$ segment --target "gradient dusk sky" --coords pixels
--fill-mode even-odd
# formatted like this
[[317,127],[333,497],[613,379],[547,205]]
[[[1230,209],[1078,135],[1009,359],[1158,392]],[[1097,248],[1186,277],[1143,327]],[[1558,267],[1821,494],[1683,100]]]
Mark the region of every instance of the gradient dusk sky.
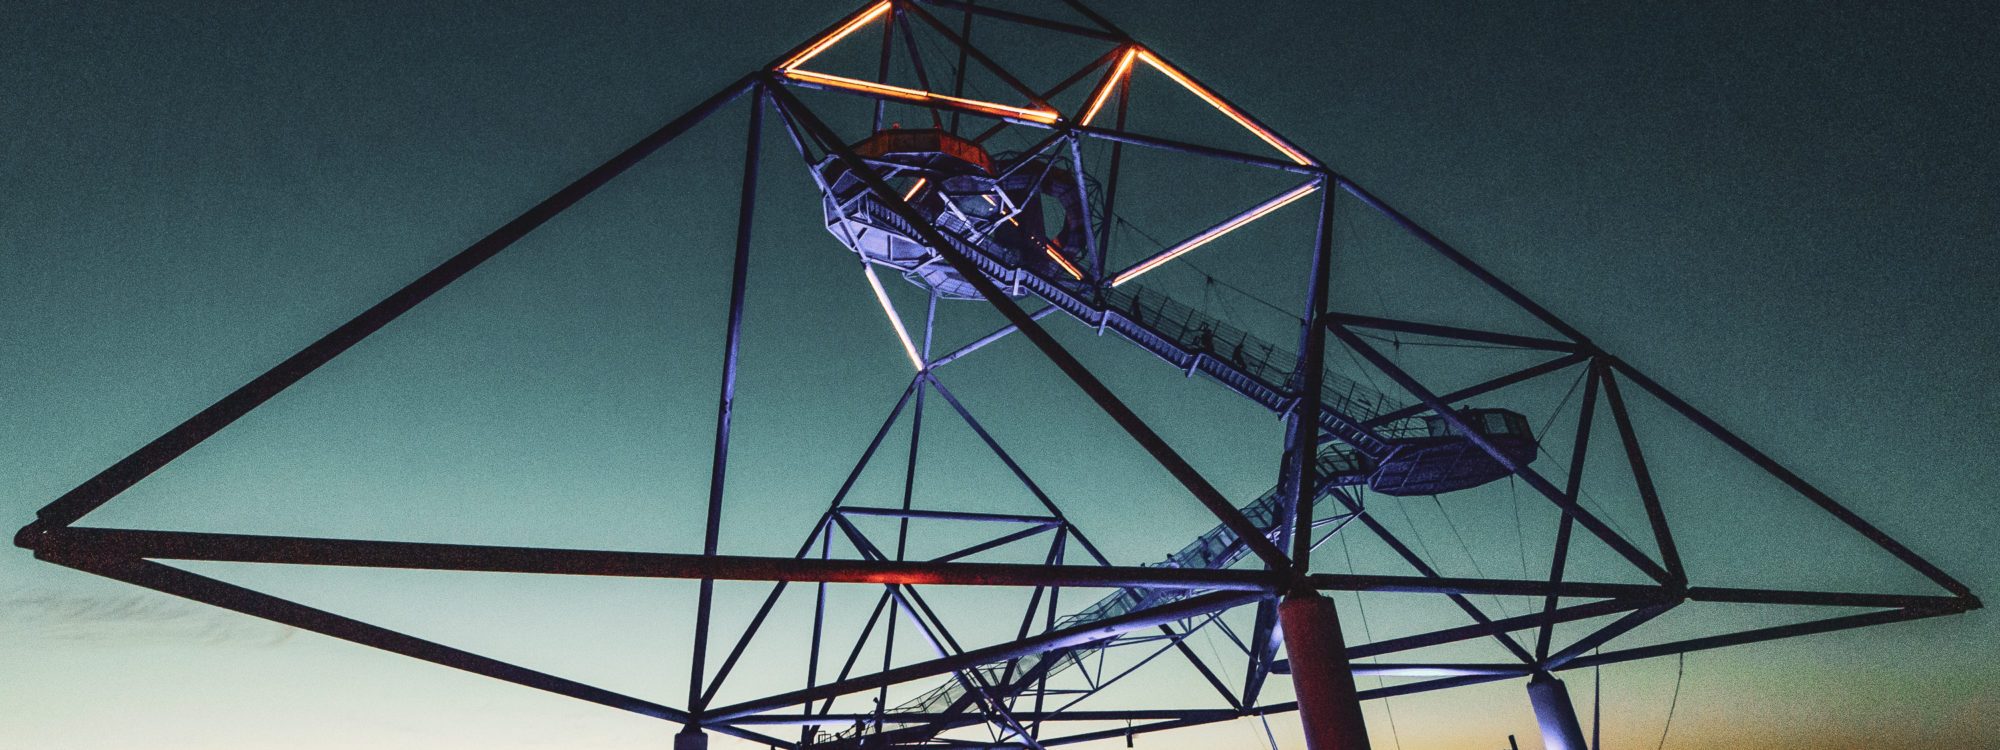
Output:
[[[1665,4],[1097,1],[1092,7],[1408,214],[1989,598],[2000,590],[2000,509],[2000,223],[2000,17],[1980,3]],[[253,4],[12,0],[0,4],[0,457],[0,527],[16,529],[50,501],[694,104],[854,9],[844,2],[346,2]],[[733,109],[86,521],[100,525],[627,549],[698,550],[743,116]],[[0,750],[665,747],[673,726],[271,624],[46,564],[11,546],[0,557]],[[746,326],[744,428],[724,551],[789,555],[824,497],[797,499],[846,467],[909,373],[850,260],[821,229],[811,183],[771,135]],[[2000,615],[1971,614],[1689,655],[1667,748],[2000,748]],[[372,621],[677,704],[687,671],[688,585],[189,565]],[[1216,387],[1166,371],[1112,382],[1234,497],[1259,492],[1275,473],[1276,422]],[[1435,750],[1533,745],[1533,717],[1516,682],[1369,703],[1375,748]],[[1785,516],[1756,513],[1744,525],[1693,522],[1717,561],[1891,588],[1906,583]],[[1086,498],[1170,489],[1116,451],[1069,459],[1112,433],[1095,423],[1049,436],[1021,457]],[[1606,746],[1658,743],[1678,665],[1668,657],[1603,670]],[[1080,503],[1117,563],[1152,562],[1204,527],[1199,508]],[[1039,390],[1047,365],[1005,365],[964,387],[1021,444],[1071,405]],[[1248,720],[1139,738],[1141,748],[1264,747],[1263,727]],[[1145,369],[1144,355],[1055,322],[1091,365]],[[1159,284],[1245,319],[1255,302],[1162,272]],[[1288,277],[1208,250],[1199,261],[1244,287]],[[1446,300],[1449,289],[1366,285],[1359,304]],[[1511,564],[1516,539],[1473,535],[1469,564]],[[943,478],[958,498],[998,476],[990,468]],[[741,623],[747,587],[724,586],[725,622]],[[1271,724],[1285,750],[1305,747],[1289,716]],[[1570,673],[1571,691],[1588,707],[1588,676]],[[1032,358],[1015,340],[993,356]],[[993,325],[971,314],[953,332]]]

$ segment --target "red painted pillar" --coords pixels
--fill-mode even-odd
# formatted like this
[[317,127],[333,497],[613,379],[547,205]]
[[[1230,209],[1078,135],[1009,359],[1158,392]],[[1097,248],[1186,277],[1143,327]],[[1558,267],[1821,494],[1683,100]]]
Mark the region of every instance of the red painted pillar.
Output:
[[1279,605],[1279,614],[1302,723],[1309,750],[1368,750],[1369,742],[1336,611],[1333,601],[1315,591],[1300,591],[1287,595]]

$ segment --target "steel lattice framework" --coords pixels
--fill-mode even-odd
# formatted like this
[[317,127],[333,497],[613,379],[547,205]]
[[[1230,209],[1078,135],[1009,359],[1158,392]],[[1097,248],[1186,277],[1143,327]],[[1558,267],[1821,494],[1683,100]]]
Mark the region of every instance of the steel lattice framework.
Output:
[[[1356,701],[1504,680],[1527,679],[1550,747],[1581,747],[1574,716],[1552,675],[1566,670],[1968,611],[1981,603],[1964,585],[1537,304],[1455,248],[1074,0],[1061,3],[1070,20],[959,0],[883,0],[862,9],[706,100],[414,281],[42,509],[15,540],[42,560],[443,665],[680,724],[692,743],[706,729],[776,747],[915,745],[1042,748],[1304,708],[1314,747],[1352,746]],[[360,342],[718,112],[747,101],[748,125],[704,546],[699,553],[624,552],[79,527],[87,515]],[[819,185],[830,230],[854,252],[917,372],[794,557],[724,555],[718,546],[765,118],[774,116]],[[699,580],[688,701],[667,706],[432,642],[184,570],[160,561],[216,561]],[[1108,559],[946,385],[939,368],[1018,333],[1214,516],[1218,527],[1159,565],[1121,565]],[[1940,594],[1881,594],[1704,586],[1691,583],[1626,398],[1637,389],[1944,591]],[[1190,375],[1198,373],[1284,417],[1288,428],[1277,488],[1247,505],[1229,500],[1041,323],[1058,312],[1137,345]],[[1255,340],[1130,282],[1240,227],[1312,197],[1319,207],[1295,355]],[[1554,333],[1532,336],[1337,311],[1329,304],[1336,195],[1384,218]],[[1507,476],[1561,511],[1547,579],[1445,576],[1368,511],[1364,490],[1390,495],[1448,492]],[[846,496],[900,417],[929,398],[941,399],[1037,498],[1045,513],[1006,514],[912,507],[907,483],[918,459],[912,445],[902,507],[858,506]],[[1128,148],[1171,152],[1289,175],[1297,184],[1195,235],[1119,268],[1108,264],[1121,152]],[[806,684],[756,699],[718,706],[717,693],[789,584],[813,584],[817,593]],[[1324,601],[1323,591],[1398,592],[1445,597],[1466,619],[1415,634],[1345,645],[1336,622],[1282,613],[1281,600]],[[1503,411],[1451,406],[1565,372],[1582,378],[1567,477],[1537,471],[1531,436]],[[1158,137],[1127,127],[1130,80],[1142,70],[1163,76],[1269,148],[1261,153]],[[1416,377],[1370,341],[1386,333],[1542,354],[1541,363],[1449,392]],[[1688,602],[1846,608],[1837,617],[1623,648],[1619,637]],[[903,326],[875,269],[889,268],[931,290],[928,330],[941,298],[976,299],[1005,317],[1005,327],[943,355]],[[1034,90],[972,42],[975,20],[1096,44],[1103,54],[1050,89]],[[1034,592],[1015,638],[983,645],[959,643],[924,597],[929,586],[1023,587]],[[1580,501],[1587,448],[1601,408],[1616,428],[1615,450],[1645,509],[1646,538],[1623,533]],[[1171,651],[1214,687],[1210,706],[1098,709],[1084,703],[1095,691]],[[855,518],[894,518],[905,535],[914,520],[994,526],[1004,534],[933,560],[911,560],[869,537]],[[881,588],[872,614],[837,675],[821,674],[827,587],[834,584]],[[715,581],[771,582],[767,597],[717,669],[708,669]],[[1313,572],[1313,549],[1340,532],[1377,537],[1410,566],[1403,575]],[[1564,575],[1573,537],[1593,537],[1643,576],[1643,582],[1597,582]],[[899,618],[936,654],[931,660],[854,668],[877,623],[892,642]],[[1183,641],[1202,627],[1224,628],[1242,653],[1243,685],[1229,685]],[[826,52],[880,28],[880,71],[873,79],[820,71]],[[874,105],[866,141],[843,137],[801,95],[857,97]],[[1474,640],[1492,641],[1512,657],[1508,662],[1357,661]],[[1415,399],[1399,405],[1328,372],[1329,352],[1343,348]],[[930,80],[915,40],[918,29],[946,40],[958,56],[954,83]],[[1033,538],[1049,543],[1042,564],[975,562],[965,558]],[[1149,655],[1119,674],[1091,673],[1094,653],[1147,643]],[[1040,195],[1066,204],[1064,228],[1014,229]],[[1005,85],[1016,104],[967,96],[965,71],[982,70]],[[1035,134],[1035,145],[999,163],[981,145],[1000,132]],[[1537,597],[1539,608],[1496,618],[1470,596]],[[898,132],[882,125],[888,107],[922,113],[936,128]],[[899,706],[884,705],[889,687],[930,679],[944,684]],[[913,87],[889,81],[891,53],[900,46],[919,79]],[[1292,674],[1301,700],[1264,695],[1270,674]],[[1080,153],[1085,144],[1109,145],[1111,168],[1089,171]],[[1219,617],[1238,606],[1255,610],[1250,633],[1230,631]],[[1350,674],[1418,678],[1356,693]],[[1058,597],[1077,588],[1100,600],[1062,613]],[[1559,644],[1557,626],[1596,620],[1587,633]],[[834,711],[838,698],[872,695],[873,709]],[[1115,729],[1064,731],[1067,722],[1121,722]],[[1061,687],[1068,671],[1086,676],[1084,688]],[[1066,92],[1083,95],[1068,110],[1051,103]]]

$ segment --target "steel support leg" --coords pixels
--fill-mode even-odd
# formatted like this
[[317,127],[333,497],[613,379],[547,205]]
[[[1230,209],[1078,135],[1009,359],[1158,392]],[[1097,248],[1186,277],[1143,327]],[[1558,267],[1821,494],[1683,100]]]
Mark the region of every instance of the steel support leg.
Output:
[[1546,750],[1588,750],[1589,746],[1584,738],[1569,694],[1562,681],[1543,672],[1531,678],[1526,686]]
[[691,724],[675,735],[674,750],[708,750],[708,737],[698,726]]
[[1301,591],[1288,594],[1278,607],[1308,750],[1368,750],[1369,742],[1345,648],[1335,605],[1331,599],[1312,591]]

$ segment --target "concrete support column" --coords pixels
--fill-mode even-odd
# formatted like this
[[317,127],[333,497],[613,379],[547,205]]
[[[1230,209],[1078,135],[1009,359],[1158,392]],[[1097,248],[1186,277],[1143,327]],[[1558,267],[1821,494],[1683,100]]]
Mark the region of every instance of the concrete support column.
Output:
[[1539,673],[1530,678],[1527,689],[1546,750],[1589,750],[1567,689],[1561,681],[1545,673]]
[[675,735],[674,750],[707,750],[708,744],[708,736],[697,726],[690,724]]
[[1314,591],[1299,591],[1286,596],[1279,606],[1279,614],[1308,750],[1368,750],[1369,742],[1354,683],[1335,606],[1332,600]]

